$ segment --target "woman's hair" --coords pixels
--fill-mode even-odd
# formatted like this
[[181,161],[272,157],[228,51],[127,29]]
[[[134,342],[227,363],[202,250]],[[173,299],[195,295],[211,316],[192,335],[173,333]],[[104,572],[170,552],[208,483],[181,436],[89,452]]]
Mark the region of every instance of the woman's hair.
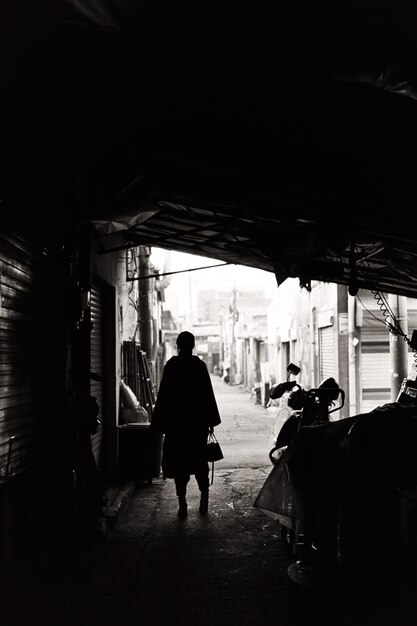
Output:
[[195,345],[195,339],[193,334],[187,331],[182,331],[178,336],[176,342],[178,349],[186,351],[192,351]]

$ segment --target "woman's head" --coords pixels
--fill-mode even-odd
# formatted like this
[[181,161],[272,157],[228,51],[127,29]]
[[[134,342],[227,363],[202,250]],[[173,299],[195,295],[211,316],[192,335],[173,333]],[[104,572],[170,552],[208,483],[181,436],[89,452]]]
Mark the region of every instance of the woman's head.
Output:
[[195,339],[193,334],[187,331],[182,331],[178,336],[176,341],[177,345],[178,351],[184,353],[191,353],[195,345]]

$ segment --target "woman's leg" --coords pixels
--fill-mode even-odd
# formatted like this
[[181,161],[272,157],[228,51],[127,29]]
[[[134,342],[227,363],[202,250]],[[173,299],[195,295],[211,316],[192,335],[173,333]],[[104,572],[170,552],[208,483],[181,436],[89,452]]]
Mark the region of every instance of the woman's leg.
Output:
[[201,514],[205,514],[208,510],[209,492],[209,473],[208,468],[200,472],[196,472],[195,477],[201,493],[199,510]]
[[175,484],[177,497],[179,502],[178,517],[183,518],[187,517],[188,511],[186,497],[186,491],[187,485],[190,479],[190,475],[182,474],[174,477]]

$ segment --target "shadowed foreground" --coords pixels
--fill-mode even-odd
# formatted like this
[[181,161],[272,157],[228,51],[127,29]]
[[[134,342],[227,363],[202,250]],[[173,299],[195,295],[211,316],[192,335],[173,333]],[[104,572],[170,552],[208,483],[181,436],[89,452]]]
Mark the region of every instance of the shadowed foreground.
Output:
[[269,470],[268,466],[264,468],[225,469],[216,471],[208,516],[198,514],[199,493],[195,484],[189,484],[189,518],[182,520],[177,519],[177,502],[172,481],[155,480],[153,485],[139,487],[111,533],[94,554],[90,554],[74,577],[65,584],[59,583],[52,575],[49,583],[35,584],[30,595],[10,618],[10,624],[23,624],[28,619],[37,624],[122,626],[145,625],[270,625],[288,626],[316,622],[337,626],[411,626],[416,624],[415,595],[410,588],[392,588],[399,578],[396,572],[387,571],[384,585],[372,585],[372,565],[364,559],[363,570],[358,573],[358,584],[341,580],[337,575],[321,587],[300,587],[288,579],[287,568],[293,559],[281,539],[278,525],[253,508],[253,501]]
[[[184,520],[177,519],[177,502],[173,480],[155,479],[152,485],[139,485],[118,518],[115,527],[99,545],[81,558],[76,554],[69,560],[70,566],[65,569],[61,554],[56,555],[56,565],[42,570],[42,575],[28,582],[22,573],[22,585],[15,586],[12,591],[2,586],[1,626],[25,626],[29,623],[44,626],[171,626],[301,626],[312,623],[335,626],[415,626],[417,622],[416,581],[410,582],[403,573],[387,566],[375,567],[366,554],[348,579],[335,574],[313,587],[302,587],[289,580],[286,567],[294,561],[287,545],[282,541],[279,525],[252,506],[272,467],[268,458],[275,414],[253,403],[248,392],[224,384],[218,377],[213,377],[213,384],[223,423],[215,430],[226,457],[217,464],[210,496],[209,512],[205,517],[198,513],[199,493],[193,477],[188,488],[189,516]],[[392,539],[387,532],[387,548]]]

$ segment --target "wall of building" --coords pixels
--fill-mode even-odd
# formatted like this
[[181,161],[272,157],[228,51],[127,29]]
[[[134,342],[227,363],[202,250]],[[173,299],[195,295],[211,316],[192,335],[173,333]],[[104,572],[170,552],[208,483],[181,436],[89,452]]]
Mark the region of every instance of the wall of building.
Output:
[[97,435],[102,437],[101,464],[106,478],[116,476],[118,469],[118,445],[117,427],[120,402],[119,395],[119,388],[121,373],[121,345],[126,332],[125,308],[126,290],[125,284],[126,276],[126,256],[124,251],[119,251],[101,254],[102,246],[108,249],[122,245],[122,238],[117,234],[109,237],[102,241],[93,240],[92,251],[92,277],[93,283],[98,282],[103,292],[109,295],[105,299],[103,315],[105,319],[106,330],[103,334],[103,343],[102,350],[107,356],[104,368],[102,385],[103,395],[103,423]]
[[[320,375],[319,360],[319,329],[329,327],[334,336],[334,342],[337,347],[338,320],[337,311],[337,285],[325,283],[321,284],[313,282],[311,292],[300,288],[298,279],[288,279],[277,288],[268,311],[268,341],[270,345],[270,361],[275,371],[275,376],[277,381],[285,380],[287,376],[286,369],[289,361],[294,363],[300,367],[301,371],[298,379],[301,385],[308,388],[319,384]],[[334,356],[338,367],[337,350]]]
[[[151,383],[154,395],[159,387],[165,357],[162,319],[163,313],[164,289],[169,282],[152,278],[145,281],[137,280],[143,272],[153,274],[157,271],[151,263],[151,249],[132,248],[128,250],[117,250],[104,254],[100,253],[104,245],[103,240],[95,242],[93,249],[93,274],[113,289],[113,301],[107,304],[110,308],[106,315],[114,321],[104,341],[111,346],[112,356],[110,360],[106,388],[111,389],[109,401],[111,406],[107,408],[107,423],[105,443],[107,460],[107,467],[111,474],[117,473],[117,425],[119,421],[120,400],[119,390],[123,367],[122,348],[124,342],[134,342],[145,352],[151,377]],[[123,246],[123,238],[116,234],[105,238],[105,246],[107,250]]]
[[[305,388],[317,387],[325,376],[333,375],[346,392],[346,403],[339,416],[344,417],[349,414],[367,411],[392,400],[392,351],[389,347],[393,337],[384,323],[385,318],[384,309],[377,295],[367,291],[360,292],[357,297],[349,297],[345,286],[328,283],[313,282],[311,292],[301,289],[297,279],[288,279],[277,289],[268,311],[268,342],[270,346],[270,363],[276,374],[276,381],[286,380],[286,365],[290,361],[302,368],[297,380]],[[417,325],[417,300],[407,298],[407,319],[402,323],[410,338]],[[408,347],[408,368],[412,367],[416,359],[414,352]]]

